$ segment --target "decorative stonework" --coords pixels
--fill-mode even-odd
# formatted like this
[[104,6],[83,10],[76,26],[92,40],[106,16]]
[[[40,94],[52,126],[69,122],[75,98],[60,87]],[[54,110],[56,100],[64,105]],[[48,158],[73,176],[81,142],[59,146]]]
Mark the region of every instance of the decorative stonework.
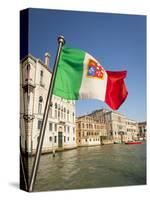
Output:
[[34,119],[36,117],[33,115],[23,115],[23,118],[27,121],[29,122],[30,121]]
[[[46,66],[44,62],[39,59],[32,56],[33,55],[29,55],[21,61],[21,66],[20,70],[21,74],[21,79],[20,83],[21,87],[21,114],[22,112],[21,118],[22,144],[22,148],[26,149],[27,153],[31,154],[37,146],[38,138],[42,121],[44,110],[48,92],[50,82],[52,73],[51,73],[50,69]],[[74,101],[69,101],[53,95],[52,98],[52,102],[50,106],[47,124],[42,150],[42,153],[52,151],[53,147],[57,151],[58,148],[60,148],[60,143],[62,149],[69,149],[77,147],[76,141],[75,124],[75,105]],[[40,95],[44,99],[40,102],[39,100]],[[27,67],[30,62],[31,66]],[[61,138],[59,131],[62,133]],[[42,79],[41,76],[41,70],[42,72]],[[54,105],[57,104],[57,107]]]
[[27,83],[22,86],[24,90],[25,93],[32,92],[33,92],[33,91],[36,86],[33,84],[29,82]]

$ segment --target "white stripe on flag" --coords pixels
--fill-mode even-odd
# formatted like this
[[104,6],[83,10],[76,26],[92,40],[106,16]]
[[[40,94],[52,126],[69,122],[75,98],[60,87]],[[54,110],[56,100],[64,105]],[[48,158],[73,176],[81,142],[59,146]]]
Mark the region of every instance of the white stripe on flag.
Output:
[[107,84],[107,74],[105,71],[104,75],[104,79],[102,80],[97,78],[91,77],[87,77],[88,65],[89,59],[91,59],[97,62],[95,58],[94,58],[90,55],[87,53],[85,54],[83,70],[83,75],[81,85],[79,92],[79,99],[92,99],[90,98],[98,99],[102,101],[105,101],[105,97]]

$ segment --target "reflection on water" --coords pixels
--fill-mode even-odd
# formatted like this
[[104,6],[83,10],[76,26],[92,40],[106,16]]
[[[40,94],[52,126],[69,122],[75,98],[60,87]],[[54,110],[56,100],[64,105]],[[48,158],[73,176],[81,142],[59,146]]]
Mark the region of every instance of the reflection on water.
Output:
[[[146,184],[146,144],[136,145],[131,145],[117,144],[115,145],[109,145],[90,147],[83,147],[73,150],[62,152],[57,153],[56,157],[52,157],[52,154],[44,155],[41,156],[40,163],[35,186],[35,191],[52,190],[72,189],[83,188],[106,187],[116,186],[137,185]],[[33,158],[30,159],[30,163],[33,162]]]

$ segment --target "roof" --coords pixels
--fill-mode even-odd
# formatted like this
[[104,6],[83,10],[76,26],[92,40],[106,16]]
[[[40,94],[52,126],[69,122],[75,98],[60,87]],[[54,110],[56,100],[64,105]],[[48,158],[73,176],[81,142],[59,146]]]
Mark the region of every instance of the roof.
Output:
[[22,59],[19,61],[22,63],[29,58],[33,60],[34,62],[38,62],[51,73],[53,72],[48,68],[47,67],[44,62],[40,59],[35,57],[31,54],[30,53],[27,55]]

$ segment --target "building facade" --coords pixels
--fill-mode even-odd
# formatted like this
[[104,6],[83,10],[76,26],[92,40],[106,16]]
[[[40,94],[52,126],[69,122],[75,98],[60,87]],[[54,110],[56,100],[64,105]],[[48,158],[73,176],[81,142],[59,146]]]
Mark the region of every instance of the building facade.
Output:
[[138,140],[138,123],[134,120],[128,119],[127,117],[126,121],[127,131],[127,137],[128,141],[137,140]]
[[100,109],[102,110],[97,110],[91,113],[90,116],[91,116],[96,120],[98,120],[106,124],[106,129],[107,137],[109,141],[124,142],[129,141],[127,140],[132,140],[137,138],[138,130],[137,122],[133,120],[128,119],[127,117],[122,114],[115,111],[111,111],[107,109]]
[[96,120],[93,119],[93,117],[86,115],[84,116],[83,116],[76,118],[76,141],[78,146],[86,146],[101,145],[103,140],[103,137],[106,137],[106,130],[105,125],[104,123],[100,123],[100,121]]
[[[44,111],[45,104],[47,96],[52,73],[49,69],[50,54],[46,53],[45,56],[45,62],[30,55],[21,60],[20,67],[20,130],[21,144],[23,151],[29,154],[33,155],[35,152],[37,144]],[[76,142],[75,119],[75,101],[69,101],[53,95],[52,98],[52,103],[50,109],[49,107],[49,112],[47,125],[43,144],[42,153],[51,152],[53,149],[58,150],[74,148],[76,147]]]
[[139,122],[138,125],[138,132],[139,130],[138,134],[139,138],[144,139],[146,139],[147,131],[147,125],[146,121],[142,122]]

